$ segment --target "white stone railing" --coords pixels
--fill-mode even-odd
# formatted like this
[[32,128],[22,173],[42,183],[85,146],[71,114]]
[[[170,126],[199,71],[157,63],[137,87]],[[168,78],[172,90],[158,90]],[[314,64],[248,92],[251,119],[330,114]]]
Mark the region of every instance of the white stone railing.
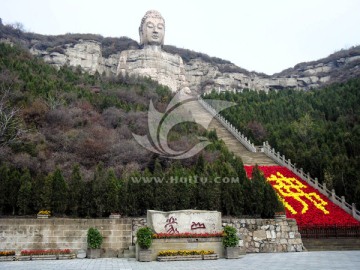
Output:
[[296,168],[295,164],[292,164],[290,159],[286,159],[284,155],[282,155],[278,152],[276,152],[274,148],[271,148],[268,142],[264,142],[262,151],[270,158],[280,165],[287,168],[302,179],[308,183],[308,184],[316,189],[325,196],[329,198],[330,200],[352,216],[360,222],[360,211],[356,209],[356,207],[354,203],[350,205],[350,204],[345,201],[345,197],[343,196],[340,197],[335,194],[335,190],[333,188],[331,191],[326,187],[326,183],[320,184],[317,178],[310,177],[309,173],[305,174],[302,168],[298,169]]
[[256,148],[253,143],[239,131],[229,122],[222,116],[210,105],[204,100],[199,96],[198,95],[198,100],[201,105],[214,117],[232,134],[234,135],[237,140],[241,143],[251,152],[256,152]]

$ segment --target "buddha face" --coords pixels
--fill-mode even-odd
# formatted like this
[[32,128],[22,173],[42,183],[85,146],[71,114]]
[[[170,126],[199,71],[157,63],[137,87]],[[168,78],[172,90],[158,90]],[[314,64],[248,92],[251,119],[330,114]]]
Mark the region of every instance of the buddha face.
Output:
[[164,44],[165,27],[165,23],[163,18],[161,16],[146,16],[146,14],[139,29],[140,35],[140,44],[143,45],[156,45],[160,46]]

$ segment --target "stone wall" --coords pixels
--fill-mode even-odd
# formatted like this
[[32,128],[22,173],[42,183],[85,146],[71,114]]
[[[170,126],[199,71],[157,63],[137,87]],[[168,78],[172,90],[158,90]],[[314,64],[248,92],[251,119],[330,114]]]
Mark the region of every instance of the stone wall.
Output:
[[266,252],[264,253],[277,252],[288,252],[303,251],[304,249],[300,233],[298,231],[298,227],[295,220],[283,218],[284,219],[223,219],[223,226],[229,225],[237,228],[241,240],[240,241],[239,246],[247,253]]
[[87,230],[91,227],[96,227],[104,237],[104,241],[102,245],[103,252],[102,257],[112,257],[121,256],[123,250],[129,247],[132,243],[131,234],[132,236],[132,220],[127,218],[115,219],[69,219],[61,218],[39,219],[25,219],[15,218],[13,219],[0,219],[0,250],[15,250],[18,252],[25,249],[57,249],[86,250],[87,246]]
[[[19,253],[23,249],[65,249],[78,250],[87,248],[86,239],[87,230],[91,227],[96,227],[104,237],[104,241],[102,246],[103,252],[102,257],[122,257],[125,249],[136,243],[136,232],[140,227],[144,227],[147,223],[145,218],[97,219],[71,219],[61,218],[39,219],[11,218],[7,219],[3,218],[0,221],[0,250],[15,250]],[[222,226],[230,225],[238,229],[240,238],[241,238],[239,245],[242,251],[249,253],[260,252],[290,252],[301,251],[304,249],[300,235],[295,220],[291,219],[230,219],[222,218]]]
[[[263,253],[278,252],[294,252],[303,251],[304,249],[300,233],[298,231],[298,227],[294,219],[234,219],[222,218],[222,225],[223,227],[227,225],[237,228],[240,237],[239,246],[243,252],[250,253],[265,252]],[[140,228],[146,226],[146,218],[133,218],[133,229],[132,234],[133,244],[136,244],[136,231]]]

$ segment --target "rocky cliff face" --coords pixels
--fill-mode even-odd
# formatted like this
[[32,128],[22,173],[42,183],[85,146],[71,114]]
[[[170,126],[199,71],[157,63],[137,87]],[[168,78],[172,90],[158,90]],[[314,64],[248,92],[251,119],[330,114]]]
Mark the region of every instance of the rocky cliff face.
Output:
[[[335,53],[326,58],[311,62],[301,63],[292,68],[287,69],[279,73],[270,76],[246,70],[236,66],[230,62],[187,50],[181,49],[171,46],[164,46],[167,53],[178,54],[184,59],[183,68],[185,76],[191,90],[200,93],[206,92],[214,89],[222,91],[240,91],[245,88],[260,90],[280,89],[289,88],[304,90],[321,87],[329,83],[346,80],[352,77],[360,77],[360,46],[354,47],[348,50],[343,50]],[[18,43],[29,48],[31,53],[40,57],[50,64],[58,68],[64,65],[75,66],[80,66],[83,70],[92,74],[96,72],[109,76],[116,76],[121,52],[130,49],[137,49],[137,42],[127,38],[105,38],[94,35],[73,35],[69,34],[61,36],[46,36],[30,33],[24,33],[7,26],[0,25],[0,42],[11,43]],[[174,68],[170,62],[168,69]],[[141,63],[141,59],[135,62]]]
[[[246,88],[259,90],[282,89],[288,88],[304,90],[321,87],[329,83],[346,80],[352,77],[360,76],[360,46],[351,50],[351,53],[347,52],[337,53],[326,58],[320,60],[307,63],[301,63],[292,68],[271,76],[254,73],[234,72],[222,71],[221,65],[214,66],[199,59],[189,61],[185,66],[187,79],[190,84],[190,88],[199,89],[206,92],[210,91],[214,88],[221,91],[226,90],[230,90],[234,91]],[[233,65],[234,69],[237,66]]]
[[119,63],[116,75],[129,76],[138,77],[136,76],[149,77],[161,84],[169,87],[174,93],[188,86],[187,80],[186,80],[184,67],[182,58],[176,54],[171,54],[161,50],[161,46],[148,46],[147,48],[132,50],[126,50],[121,52],[119,60]]
[[89,72],[91,74],[95,74],[96,71],[101,74],[105,73],[107,75],[116,74],[116,71],[119,60],[120,53],[111,55],[107,58],[102,57],[102,48],[101,43],[96,41],[90,40],[79,40],[77,44],[72,43],[63,45],[64,49],[62,49],[60,53],[59,51],[50,52],[47,50],[40,50],[35,47],[30,47],[30,52],[33,54],[43,58],[45,62],[46,62],[58,68],[64,65],[73,66],[75,67],[80,66],[85,72]]
[[[360,75],[360,47],[351,49],[351,53],[337,53],[327,58],[312,62],[299,64],[292,68],[271,76],[247,72],[241,72],[233,71],[239,68],[232,64],[213,64],[205,61],[200,58],[194,59],[184,63],[185,73],[186,79],[189,83],[190,89],[200,92],[205,92],[210,91],[215,88],[222,91],[227,90],[236,91],[246,88],[259,90],[280,89],[289,88],[305,90],[320,87],[328,83],[340,80],[345,76],[340,73],[345,72],[352,77]],[[79,40],[77,44],[65,44],[63,52],[53,52],[49,53],[48,50],[39,50],[35,48],[30,48],[30,52],[43,58],[46,62],[59,68],[61,65],[79,66],[85,71],[91,74],[98,72],[101,74],[112,75],[116,75],[120,57],[120,53],[112,54],[107,57],[102,57],[102,47],[100,42],[89,40]]]

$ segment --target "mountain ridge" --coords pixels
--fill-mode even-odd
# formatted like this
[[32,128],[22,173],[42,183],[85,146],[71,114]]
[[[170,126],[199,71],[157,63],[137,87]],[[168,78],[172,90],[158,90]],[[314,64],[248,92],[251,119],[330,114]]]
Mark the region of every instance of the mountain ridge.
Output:
[[[317,88],[336,82],[342,82],[354,77],[360,76],[360,46],[355,46],[345,50],[341,50],[332,54],[327,57],[308,62],[303,62],[272,75],[247,70],[232,63],[232,62],[215,57],[211,57],[205,54],[186,49],[181,49],[171,45],[164,45],[163,50],[167,52],[180,55],[183,59],[187,80],[191,89],[199,93],[209,92],[215,89],[219,91],[229,90],[234,91],[240,91],[244,89],[265,90],[279,90],[287,88],[306,90]],[[69,34],[52,36],[26,32],[11,25],[3,25],[0,21],[0,42],[20,44],[28,49],[33,54],[43,58],[46,62],[59,68],[64,65],[75,66],[80,65],[83,70],[92,74],[96,72],[110,76],[116,76],[116,72],[120,53],[124,50],[139,49],[139,43],[127,37],[105,37],[94,34]]]

